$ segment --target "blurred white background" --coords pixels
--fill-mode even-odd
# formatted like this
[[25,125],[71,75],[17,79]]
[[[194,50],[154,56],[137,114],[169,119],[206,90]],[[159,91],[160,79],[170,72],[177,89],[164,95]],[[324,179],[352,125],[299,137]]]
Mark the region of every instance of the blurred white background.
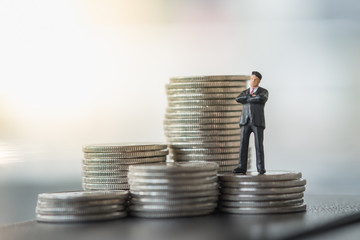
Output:
[[162,125],[166,105],[165,85],[171,76],[231,74],[250,74],[253,69],[263,73],[261,85],[269,90],[270,96],[266,108],[265,152],[267,169],[283,169],[301,171],[308,181],[306,193],[332,193],[359,194],[360,118],[360,80],[360,5],[358,1],[280,0],[271,1],[249,0],[174,0],[133,0],[129,1],[103,0],[66,0],[58,1],[36,0],[0,0],[0,180],[2,185],[21,184],[44,184],[68,182],[81,186],[81,171],[82,145],[90,143],[123,142],[165,142]]

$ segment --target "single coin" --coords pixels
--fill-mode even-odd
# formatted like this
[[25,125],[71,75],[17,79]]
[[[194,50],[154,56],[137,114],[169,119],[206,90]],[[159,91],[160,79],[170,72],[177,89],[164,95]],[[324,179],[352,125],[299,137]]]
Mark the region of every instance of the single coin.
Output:
[[[239,162],[240,161],[236,159],[234,160],[221,160],[223,161],[217,160],[207,160],[210,162],[217,162],[215,163],[219,164],[219,169],[223,168],[224,166],[224,168],[228,166],[232,166],[230,167],[233,168],[233,166],[238,164]],[[188,161],[175,160],[178,162],[186,162]]]
[[242,91],[246,90],[246,87],[243,87],[239,92],[229,93],[183,93],[171,93],[167,94],[167,97],[168,101],[186,100],[193,99],[201,100],[205,100],[210,99],[208,100],[217,99],[230,99],[234,100]]
[[197,172],[204,171],[213,171],[218,169],[218,164],[213,162],[197,161],[193,161],[195,162],[187,162],[177,163],[179,162],[171,163],[160,164],[146,165],[134,165],[130,166],[129,170],[130,174],[145,172],[166,173],[166,172],[177,173]]
[[251,76],[247,75],[209,75],[205,76],[182,76],[169,78],[171,83],[182,82],[202,82],[221,81],[245,81],[243,82],[249,81]]
[[239,152],[239,148],[237,147],[228,147],[226,148],[197,148],[191,149],[193,148],[174,149],[172,147],[171,151],[174,155],[177,154],[212,154],[231,153],[237,153]]
[[136,185],[141,185],[148,184],[146,185],[161,184],[167,184],[172,186],[175,185],[194,185],[210,183],[217,182],[217,176],[208,176],[210,177],[205,176],[205,177],[194,178],[190,179],[186,179],[179,178],[181,179],[175,178],[156,178],[136,177],[132,178],[129,180],[129,184],[133,186]]
[[198,197],[194,198],[190,198],[174,199],[161,197],[161,198],[144,197],[138,198],[131,198],[131,204],[135,205],[139,204],[144,205],[144,204],[161,205],[166,205],[164,206],[172,205],[193,204],[207,202],[217,202],[218,200],[218,196],[216,195],[217,196]]
[[266,207],[279,207],[294,206],[303,204],[304,200],[302,199],[294,199],[290,200],[286,200],[268,201],[219,201],[219,205],[223,206],[224,207],[236,207],[234,208],[241,207],[253,207],[257,208]]
[[98,178],[97,177],[105,178],[112,177],[120,178],[118,177],[127,177],[128,173],[128,171],[109,172],[107,172],[83,171],[82,173],[82,177],[92,178],[94,177]]
[[302,186],[298,186],[300,187],[293,187],[285,188],[287,187],[275,188],[261,188],[249,187],[229,188],[221,188],[221,192],[227,194],[232,194],[236,195],[241,194],[256,194],[260,195],[265,194],[278,194],[297,193],[304,192],[306,187]]
[[184,119],[191,118],[200,118],[198,119],[207,118],[215,118],[240,117],[241,113],[241,111],[237,111],[219,112],[200,112],[192,111],[194,112],[184,111],[179,111],[175,112],[168,112],[165,114],[165,118],[168,119],[179,119],[186,118]]
[[136,185],[130,184],[130,191],[160,191],[181,192],[201,191],[210,190],[218,189],[218,184],[219,183],[215,182],[214,183],[191,185],[170,185],[166,184],[162,185]]
[[45,215],[37,214],[36,216],[36,220],[40,222],[56,222],[60,223],[75,222],[87,222],[94,221],[109,220],[121,218],[127,216],[127,212],[112,212],[110,213],[99,214],[83,215]]
[[158,151],[149,151],[129,152],[122,152],[98,153],[94,153],[92,152],[84,153],[84,157],[88,159],[92,159],[97,158],[95,159],[102,158],[139,158],[143,157],[145,158],[159,156],[165,156],[168,154],[168,150],[160,150]]
[[170,173],[164,172],[159,173],[151,172],[129,172],[128,177],[129,181],[133,181],[131,180],[139,177],[150,178],[158,178],[177,179],[192,179],[204,177],[211,177],[217,174],[217,170],[211,170],[213,171],[208,170],[210,171],[192,172],[182,173],[178,173],[168,172]]
[[234,182],[243,181],[266,181],[287,180],[293,180],[301,178],[302,174],[300,172],[284,171],[273,171],[269,170],[264,174],[260,174],[257,172],[253,171],[249,171],[245,174],[235,174],[231,173],[227,174],[220,174],[219,176],[219,180],[224,182],[227,181],[236,181]]
[[181,192],[160,191],[130,191],[131,196],[134,197],[139,198],[149,196],[158,197],[177,198],[196,197],[216,196],[220,193],[219,192],[216,188],[216,190],[201,191]]
[[219,201],[266,201],[285,200],[296,199],[303,198],[305,194],[301,193],[293,193],[291,194],[275,194],[265,195],[245,194],[240,194],[236,195],[230,194],[221,194],[220,198],[222,199]]
[[146,218],[166,218],[185,217],[196,216],[207,215],[213,212],[215,210],[213,209],[207,209],[203,210],[192,210],[188,211],[172,212],[144,212],[138,211],[140,212],[134,211],[130,212],[131,216]]
[[98,184],[86,183],[82,183],[82,186],[84,190],[128,190],[130,186],[128,185],[130,184]]
[[244,87],[246,90],[246,86],[242,86],[238,87],[227,87],[207,88],[200,88],[202,87],[191,88],[185,87],[187,88],[167,88],[166,91],[167,95],[178,94],[196,94],[200,93],[203,94],[222,93],[228,94],[233,93],[240,94],[243,90],[244,92]]
[[55,200],[55,201],[48,200],[44,201],[38,200],[37,205],[37,207],[42,208],[69,208],[90,207],[102,206],[113,205],[124,205],[127,198],[122,198],[120,199],[102,200],[84,201],[80,201],[76,202],[72,201],[71,202],[65,201],[59,201]]
[[175,137],[168,137],[168,142],[194,142],[198,143],[213,142],[233,141],[240,141],[240,135],[230,135],[226,136],[226,135],[224,136],[218,136],[192,137],[185,136]]
[[216,148],[235,147],[240,147],[240,142],[238,141],[229,141],[225,142],[206,142],[202,143],[192,142],[187,143],[181,142],[173,142],[170,144],[170,148],[173,149],[193,148],[195,147],[200,148]]
[[123,184],[128,182],[128,181],[127,177],[110,177],[106,178],[102,177],[82,177],[82,182],[85,183],[105,184]]
[[211,161],[236,160],[238,161],[239,157],[239,154],[235,153],[231,153],[229,154],[214,154],[216,155],[210,154],[174,154],[170,156],[170,158],[175,160],[176,161]]
[[176,119],[172,118],[164,120],[164,124],[170,125],[171,124],[215,124],[234,123],[239,123],[240,119],[239,117],[228,117],[226,118],[194,118],[182,119],[184,118]]
[[129,166],[130,165],[106,165],[102,164],[98,165],[87,165],[83,164],[82,166],[82,170],[85,171],[103,171],[107,172],[116,171],[124,171],[128,170]]
[[276,207],[258,208],[242,207],[236,208],[220,207],[219,209],[223,212],[237,214],[271,214],[288,213],[292,213],[306,211],[306,206],[307,205],[303,204],[301,205],[282,207]]
[[244,107],[240,104],[237,105],[225,106],[220,105],[216,106],[197,105],[193,106],[189,105],[190,106],[171,106],[167,108],[167,112],[170,113],[182,111],[182,112],[187,111],[193,111],[212,112],[221,112],[232,111],[230,112],[237,111],[241,111],[243,108]]
[[211,82],[190,82],[178,83],[174,83],[166,84],[166,88],[169,89],[177,89],[196,88],[218,88],[237,87],[246,87],[246,82],[240,82],[230,81],[226,82],[222,81],[213,81]]
[[131,152],[148,151],[163,150],[167,148],[167,144],[161,144],[143,143],[137,144],[139,143],[115,143],[111,144],[92,144],[83,146],[83,152],[91,152],[95,153],[104,152],[106,153],[111,152],[111,153],[116,152]]
[[155,205],[147,204],[139,205],[141,204],[131,205],[129,206],[130,211],[153,212],[171,212],[186,211],[190,211],[208,209],[213,209],[217,207],[217,203],[211,202],[209,203],[201,203],[191,204],[171,205]]
[[298,179],[296,180],[269,181],[262,181],[248,182],[250,181],[242,182],[243,181],[235,182],[220,182],[222,187],[231,188],[247,187],[266,188],[286,187],[290,187],[305,186],[306,184],[306,180],[304,179]]
[[36,214],[47,215],[78,215],[97,214],[113,212],[126,210],[124,205],[108,205],[106,206],[87,207],[83,207],[77,208],[79,207],[71,208],[49,208],[37,207],[36,210]]
[[85,158],[83,159],[82,163],[86,165],[99,164],[107,164],[112,165],[110,164],[126,165],[139,164],[150,163],[165,162],[166,160],[166,156],[162,156],[158,157],[138,158],[93,158],[89,159]]
[[167,130],[165,128],[165,135],[168,137],[182,137],[180,136],[186,137],[184,136],[191,137],[206,137],[225,136],[238,134],[239,136],[241,131],[240,129],[230,129],[210,130],[197,130],[193,129],[189,130],[173,130],[175,129]]
[[41,201],[55,200],[66,201],[85,201],[102,200],[106,200],[122,198],[127,197],[129,192],[127,191],[119,190],[117,191],[76,191],[62,192],[46,193],[42,193],[38,195],[38,199]]
[[196,100],[176,100],[168,101],[168,106],[172,107],[173,106],[184,106],[188,105],[192,106],[193,105],[212,106],[220,106],[224,105],[225,106],[232,105],[236,105],[240,104],[236,102],[235,99],[214,99],[204,100],[200,100],[194,99]]

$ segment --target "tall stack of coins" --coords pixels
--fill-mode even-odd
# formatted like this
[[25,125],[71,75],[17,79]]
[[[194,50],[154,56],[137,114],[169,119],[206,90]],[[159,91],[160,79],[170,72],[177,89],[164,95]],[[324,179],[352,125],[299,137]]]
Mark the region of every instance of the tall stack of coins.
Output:
[[301,178],[302,174],[298,172],[274,171],[267,171],[265,174],[261,175],[256,172],[248,172],[246,175],[242,174],[219,174],[221,196],[219,202],[220,210],[224,212],[238,214],[265,214],[288,213],[305,211],[306,209],[303,198],[306,184],[306,180]]
[[136,165],[165,162],[168,152],[166,144],[96,144],[92,145],[86,145],[83,147],[84,157],[82,167],[82,185],[84,190],[106,190],[129,189],[127,177],[128,170],[130,165]]
[[166,85],[166,89],[168,101],[168,106],[165,117],[164,126],[167,139],[170,145],[171,157],[174,161],[187,161],[198,160],[213,161],[218,163],[220,167],[218,172],[230,172],[237,166],[239,159],[240,133],[239,121],[242,109],[242,105],[236,102],[235,98],[245,89],[250,76],[240,75],[226,76],[210,76],[188,77],[171,78],[170,83]]
[[198,162],[176,163],[171,163],[143,166],[139,165],[130,167],[129,172],[129,179],[131,199],[130,200],[130,213],[134,216],[149,218],[164,218],[193,216],[209,214],[215,210],[219,193],[217,179],[218,164],[209,162],[200,161]]
[[43,193],[38,195],[38,200],[36,210],[36,214],[37,221],[46,222],[84,222],[116,219],[127,216],[126,207],[126,203],[128,196],[128,191],[122,190],[117,191],[98,191],[76,192]]

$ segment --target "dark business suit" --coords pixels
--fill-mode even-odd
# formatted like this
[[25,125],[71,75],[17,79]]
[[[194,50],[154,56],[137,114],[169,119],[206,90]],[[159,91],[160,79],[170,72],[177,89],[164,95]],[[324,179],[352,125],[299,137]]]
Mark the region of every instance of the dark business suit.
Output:
[[236,96],[236,101],[243,104],[243,108],[240,120],[241,133],[240,154],[239,167],[243,173],[247,171],[247,160],[248,154],[249,138],[252,131],[255,137],[256,156],[257,162],[257,168],[258,172],[265,172],[264,160],[263,139],[263,132],[265,128],[265,124],[264,107],[266,102],[268,98],[268,92],[265,88],[258,87],[257,91],[253,93],[257,96],[250,96],[250,88],[246,89],[237,97]]

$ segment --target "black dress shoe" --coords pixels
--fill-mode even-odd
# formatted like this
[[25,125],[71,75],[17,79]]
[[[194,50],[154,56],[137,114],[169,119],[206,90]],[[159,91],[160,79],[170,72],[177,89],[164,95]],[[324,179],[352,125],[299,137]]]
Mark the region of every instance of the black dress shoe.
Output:
[[262,169],[258,171],[259,174],[263,174],[267,172],[266,171],[265,169]]
[[245,170],[239,167],[238,167],[231,172],[236,173],[246,174],[247,170]]

